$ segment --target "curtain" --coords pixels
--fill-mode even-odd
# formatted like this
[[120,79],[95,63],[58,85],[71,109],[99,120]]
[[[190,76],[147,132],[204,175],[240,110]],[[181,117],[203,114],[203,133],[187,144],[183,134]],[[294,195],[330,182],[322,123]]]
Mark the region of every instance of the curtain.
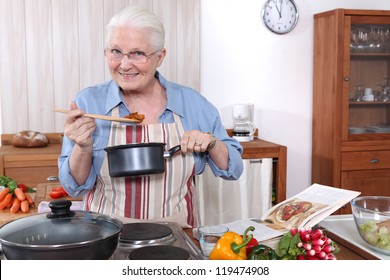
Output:
[[203,173],[196,176],[197,195],[199,200],[201,225],[214,225],[227,223],[247,218],[260,218],[264,212],[270,208],[272,204],[272,158],[264,158],[260,159],[249,159],[243,160],[244,164],[244,171],[241,177],[235,181],[230,181],[215,177],[208,165]]

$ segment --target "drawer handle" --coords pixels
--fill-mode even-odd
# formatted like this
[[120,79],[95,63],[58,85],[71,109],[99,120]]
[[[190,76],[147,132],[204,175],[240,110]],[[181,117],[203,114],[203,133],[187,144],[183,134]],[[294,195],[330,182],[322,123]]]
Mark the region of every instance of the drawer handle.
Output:
[[250,159],[250,163],[262,163],[262,159]]
[[378,159],[372,159],[371,158],[370,163],[376,164],[374,163],[378,163],[381,161]]
[[45,180],[50,181],[57,181],[60,179],[56,176],[50,176]]

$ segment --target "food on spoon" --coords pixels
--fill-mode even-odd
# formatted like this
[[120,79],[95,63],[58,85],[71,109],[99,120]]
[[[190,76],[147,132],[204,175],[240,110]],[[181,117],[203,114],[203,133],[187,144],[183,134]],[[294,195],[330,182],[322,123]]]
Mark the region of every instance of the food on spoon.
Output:
[[144,114],[141,114],[137,112],[132,112],[134,113],[131,113],[128,115],[123,118],[125,118],[133,120],[136,120],[142,122],[144,120],[145,116]]

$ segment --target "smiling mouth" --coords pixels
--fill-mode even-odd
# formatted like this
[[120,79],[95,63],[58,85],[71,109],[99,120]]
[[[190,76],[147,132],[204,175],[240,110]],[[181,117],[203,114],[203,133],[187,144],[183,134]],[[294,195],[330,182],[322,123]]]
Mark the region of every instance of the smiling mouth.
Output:
[[118,73],[125,79],[132,79],[138,75],[138,73],[132,74]]

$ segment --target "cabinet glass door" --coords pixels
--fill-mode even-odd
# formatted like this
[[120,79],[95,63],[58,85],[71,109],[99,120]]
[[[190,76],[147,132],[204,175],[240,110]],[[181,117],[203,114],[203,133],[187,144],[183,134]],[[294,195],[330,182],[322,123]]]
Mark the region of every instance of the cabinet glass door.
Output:
[[353,138],[353,135],[360,134],[365,134],[368,139],[378,137],[384,133],[390,133],[390,22],[388,18],[386,23],[363,23],[359,23],[359,18],[351,23],[350,36],[350,72],[349,105],[349,121],[348,128],[349,138]]

